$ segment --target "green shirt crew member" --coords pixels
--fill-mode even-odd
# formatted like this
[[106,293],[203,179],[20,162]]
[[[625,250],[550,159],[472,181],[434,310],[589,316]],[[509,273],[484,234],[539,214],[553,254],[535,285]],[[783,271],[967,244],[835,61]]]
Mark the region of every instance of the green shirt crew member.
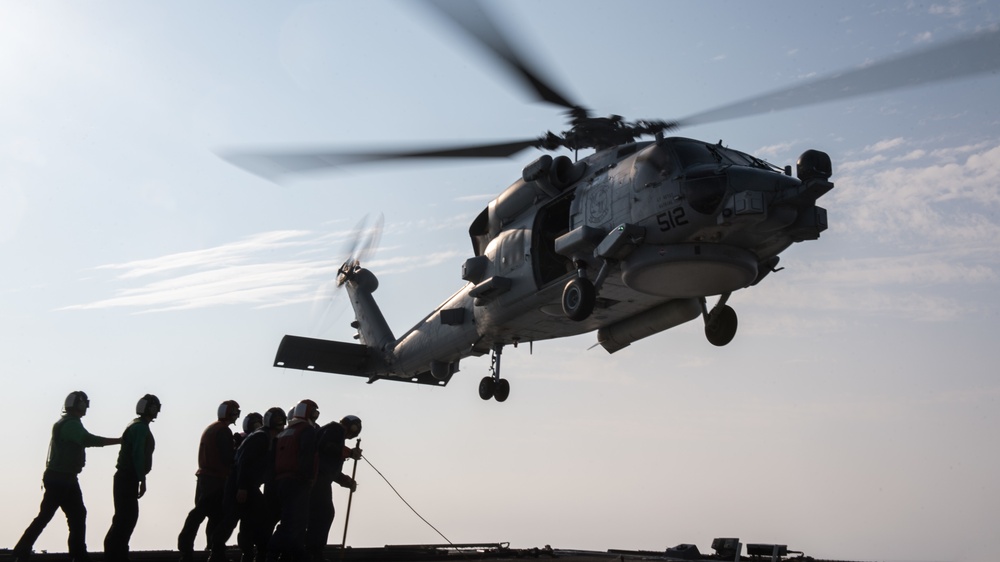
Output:
[[22,561],[27,559],[35,542],[59,508],[66,514],[69,530],[68,548],[70,556],[76,562],[87,562],[89,558],[86,545],[86,512],[78,477],[85,464],[85,448],[119,444],[121,439],[100,437],[89,433],[82,424],[81,418],[86,415],[89,404],[88,396],[82,391],[74,391],[67,396],[64,403],[64,415],[53,425],[45,471],[43,475],[44,494],[38,515],[24,532],[13,551],[17,560]]
[[150,472],[152,464],[152,456],[155,444],[149,425],[158,415],[161,409],[161,402],[155,395],[147,394],[140,399],[136,407],[136,413],[140,416],[129,424],[123,433],[113,487],[114,506],[115,510],[111,526],[104,540],[105,558],[106,562],[124,562],[128,561],[129,542],[138,519],[139,511],[138,499],[146,493],[146,475]]

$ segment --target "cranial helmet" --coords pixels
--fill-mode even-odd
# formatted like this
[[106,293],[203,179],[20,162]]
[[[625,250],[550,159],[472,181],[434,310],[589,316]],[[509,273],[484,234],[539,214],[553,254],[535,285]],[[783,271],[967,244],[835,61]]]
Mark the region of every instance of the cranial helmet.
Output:
[[311,421],[315,421],[319,415],[318,405],[313,400],[305,399],[298,403],[293,410],[292,417],[296,419],[303,419]]
[[349,415],[343,418],[340,423],[345,429],[347,438],[352,439],[358,436],[362,429],[362,422],[357,416]]
[[245,434],[249,434],[259,428],[263,425],[263,416],[259,413],[253,412],[245,415],[242,425],[243,431]]
[[89,406],[89,400],[87,395],[82,391],[74,391],[67,396],[64,402],[64,411],[68,412],[73,411],[86,410]]
[[269,429],[283,429],[287,422],[287,418],[285,412],[279,407],[272,407],[266,411],[263,417],[263,426]]
[[219,420],[223,420],[230,419],[234,421],[240,416],[240,406],[235,400],[228,400],[221,403],[218,409],[217,416]]
[[145,394],[138,402],[136,406],[136,413],[139,415],[152,415],[161,412],[161,402],[155,395],[149,394]]

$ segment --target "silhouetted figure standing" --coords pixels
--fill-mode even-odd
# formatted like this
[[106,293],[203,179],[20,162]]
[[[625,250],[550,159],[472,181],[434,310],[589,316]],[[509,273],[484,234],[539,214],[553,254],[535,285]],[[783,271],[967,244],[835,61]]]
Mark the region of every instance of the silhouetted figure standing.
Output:
[[311,400],[303,400],[293,408],[293,417],[287,428],[279,434],[276,440],[275,477],[280,507],[280,520],[269,543],[267,561],[277,562],[280,555],[284,560],[305,561],[305,535],[308,522],[309,494],[317,474],[317,430],[315,422],[319,415],[318,406]]
[[318,476],[310,494],[309,515],[306,536],[306,549],[313,562],[323,562],[322,552],[328,543],[329,532],[334,519],[335,511],[333,500],[332,485],[334,481],[342,487],[355,491],[357,484],[352,477],[343,473],[344,461],[349,458],[360,459],[362,452],[360,448],[350,448],[346,446],[346,440],[357,438],[362,428],[361,420],[357,416],[349,415],[338,421],[330,422],[319,429],[317,439],[318,463]]
[[177,543],[182,562],[191,562],[193,555],[194,541],[201,523],[207,518],[206,533],[207,541],[210,546],[215,528],[224,514],[223,499],[226,481],[232,469],[234,454],[234,436],[229,426],[235,424],[240,414],[239,404],[233,400],[227,400],[218,406],[217,419],[204,430],[199,445],[197,478],[194,508],[190,511],[178,536]]
[[55,514],[57,509],[62,509],[66,516],[69,529],[68,550],[73,562],[87,562],[89,558],[86,545],[86,512],[78,477],[85,464],[85,449],[89,447],[101,447],[120,443],[121,439],[100,437],[90,434],[83,426],[81,418],[86,415],[89,404],[88,396],[82,391],[74,391],[65,398],[63,416],[53,425],[45,471],[43,475],[44,494],[38,514],[25,531],[12,551],[19,562],[30,557],[34,543]]
[[121,444],[113,486],[113,493],[115,510],[111,525],[104,540],[105,562],[124,562],[128,561],[129,542],[138,519],[139,511],[139,499],[147,492],[146,477],[150,471],[155,443],[149,425],[158,415],[161,409],[161,402],[155,395],[146,394],[138,402],[135,409],[138,416],[126,428],[121,439]]
[[225,503],[226,514],[215,530],[212,540],[210,562],[226,561],[226,545],[238,521],[240,525],[237,541],[242,554],[242,562],[265,561],[268,549],[268,544],[278,516],[265,500],[261,485],[267,486],[266,490],[273,495],[272,485],[274,474],[275,438],[286,426],[286,413],[280,408],[275,407],[266,411],[262,419],[263,426],[245,436],[236,452],[234,469],[227,483]]

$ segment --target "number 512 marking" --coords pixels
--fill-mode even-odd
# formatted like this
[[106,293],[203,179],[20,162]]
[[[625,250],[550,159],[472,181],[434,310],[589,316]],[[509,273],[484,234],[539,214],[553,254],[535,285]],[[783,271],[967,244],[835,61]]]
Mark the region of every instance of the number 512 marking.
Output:
[[685,225],[689,222],[686,218],[684,207],[676,207],[663,213],[656,215],[657,222],[660,226],[660,230],[665,232],[677,227]]

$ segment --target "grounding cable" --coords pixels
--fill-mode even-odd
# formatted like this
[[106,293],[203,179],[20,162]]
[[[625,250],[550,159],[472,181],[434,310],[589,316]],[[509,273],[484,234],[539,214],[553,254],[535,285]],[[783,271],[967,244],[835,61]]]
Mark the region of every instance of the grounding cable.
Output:
[[381,472],[370,462],[368,458],[362,455],[362,457],[365,461],[389,486],[405,505],[425,523],[430,527],[450,545],[454,545],[455,544],[446,537],[435,527],[416,511],[402,496]]

